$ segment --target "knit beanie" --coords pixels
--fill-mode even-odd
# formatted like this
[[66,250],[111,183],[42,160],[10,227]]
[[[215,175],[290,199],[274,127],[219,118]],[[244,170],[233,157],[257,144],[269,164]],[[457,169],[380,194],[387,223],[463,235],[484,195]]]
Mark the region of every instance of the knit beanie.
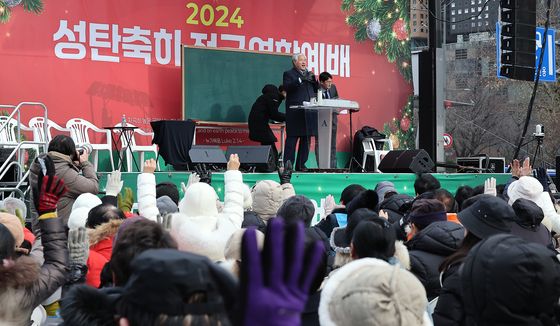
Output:
[[374,190],[378,194],[379,200],[379,202],[381,202],[385,199],[385,195],[390,192],[398,193],[393,183],[389,181],[382,181],[377,184]]
[[18,217],[14,215],[8,213],[0,212],[0,224],[3,224],[10,232],[14,238],[16,247],[19,247],[23,242],[24,238],[24,234],[23,227]]
[[409,215],[409,220],[414,224],[420,229],[423,229],[433,222],[443,221],[447,221],[447,216],[445,207],[443,203],[436,199],[420,199],[416,200],[412,206],[411,211]]
[[338,270],[327,280],[323,289],[319,306],[319,316],[320,324],[325,326],[336,325],[382,325],[386,326],[399,325],[427,325],[425,313],[428,304],[424,287],[413,274],[397,266],[390,265],[386,262],[375,258],[363,258],[349,263]]
[[89,211],[93,208],[103,203],[100,198],[90,193],[83,193],[77,198],[72,206],[72,210],[69,216],[68,223],[68,229],[76,229],[80,227],[85,227]]

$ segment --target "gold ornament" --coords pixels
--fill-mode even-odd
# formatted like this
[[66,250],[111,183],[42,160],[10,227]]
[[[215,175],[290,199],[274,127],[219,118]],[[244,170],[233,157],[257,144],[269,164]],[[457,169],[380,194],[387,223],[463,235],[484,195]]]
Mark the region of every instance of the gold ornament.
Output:
[[396,134],[391,134],[389,138],[391,140],[394,149],[399,149],[400,145],[400,143],[399,139]]

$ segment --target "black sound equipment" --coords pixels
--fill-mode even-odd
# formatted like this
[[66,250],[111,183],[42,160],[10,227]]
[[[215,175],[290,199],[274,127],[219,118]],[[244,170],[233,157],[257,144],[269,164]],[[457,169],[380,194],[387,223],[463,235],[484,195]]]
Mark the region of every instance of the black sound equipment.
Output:
[[200,165],[204,164],[212,170],[219,170],[224,169],[227,165],[227,160],[222,149],[218,146],[195,145],[190,148],[189,153],[190,160],[193,165]]
[[226,152],[226,156],[229,160],[230,154],[238,154],[241,165],[240,169],[247,171],[272,172],[276,170],[276,163],[270,145],[263,145],[259,146],[229,146]]
[[388,173],[428,173],[433,171],[434,167],[434,163],[426,151],[422,149],[418,150],[394,150],[387,153],[381,161],[378,168],[381,172]]

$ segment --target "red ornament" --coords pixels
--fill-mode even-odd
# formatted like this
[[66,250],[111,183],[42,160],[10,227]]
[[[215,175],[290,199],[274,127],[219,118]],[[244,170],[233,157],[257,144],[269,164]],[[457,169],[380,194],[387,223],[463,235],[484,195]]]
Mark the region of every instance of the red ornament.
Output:
[[400,123],[400,127],[402,131],[407,132],[410,127],[410,123],[411,123],[410,119],[406,116],[405,116],[401,119]]
[[392,27],[392,31],[393,31],[397,40],[402,41],[406,40],[408,37],[407,27],[405,22],[402,18],[398,18],[395,22]]

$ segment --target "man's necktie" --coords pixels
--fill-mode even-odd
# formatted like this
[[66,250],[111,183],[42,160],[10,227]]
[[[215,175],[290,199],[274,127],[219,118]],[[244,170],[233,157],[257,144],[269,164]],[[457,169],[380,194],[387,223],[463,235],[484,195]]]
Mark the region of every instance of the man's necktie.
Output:
[[327,99],[330,99],[330,95],[328,90],[325,91],[325,96],[323,96]]

